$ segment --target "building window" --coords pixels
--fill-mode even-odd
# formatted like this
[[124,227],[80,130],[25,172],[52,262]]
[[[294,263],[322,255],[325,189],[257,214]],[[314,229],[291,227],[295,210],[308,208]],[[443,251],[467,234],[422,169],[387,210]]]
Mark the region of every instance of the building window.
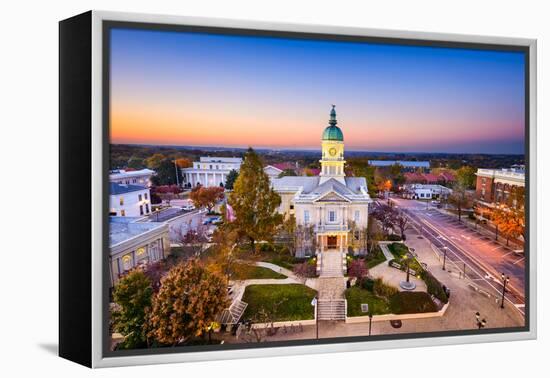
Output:
[[329,222],[335,222],[336,220],[336,212],[334,211],[329,211],[328,216],[329,214]]
[[290,205],[290,210],[293,210],[294,209],[294,205]]
[[138,196],[138,201],[141,202],[142,200],[142,196],[140,193]]
[[119,201],[119,205],[122,206],[124,205],[124,197],[120,197]]
[[129,254],[122,257],[122,263],[124,272],[129,271],[131,268],[132,270],[132,258],[130,254]]
[[310,221],[310,214],[308,210],[304,210],[304,223],[308,224]]
[[145,204],[145,211],[147,215],[149,212],[149,204]]
[[139,209],[140,207],[140,215],[143,215],[144,214],[143,209],[143,205],[140,205]]
[[121,216],[125,216],[126,214],[124,209],[122,209],[121,212]]
[[141,247],[136,250],[136,260],[138,264],[141,263],[146,263],[148,262],[148,258],[145,247]]
[[148,198],[148,194],[146,193],[144,193],[144,199],[147,200]]
[[354,215],[354,220],[355,222],[359,222],[360,220],[360,212],[359,210],[355,210]]
[[357,242],[360,238],[360,234],[359,231],[354,231],[354,238]]

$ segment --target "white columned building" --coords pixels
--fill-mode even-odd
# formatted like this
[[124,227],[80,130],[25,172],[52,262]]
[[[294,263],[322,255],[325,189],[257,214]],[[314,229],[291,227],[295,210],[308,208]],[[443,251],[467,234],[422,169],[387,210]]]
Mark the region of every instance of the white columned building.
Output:
[[193,162],[193,168],[183,168],[182,173],[184,185],[194,187],[198,185],[209,187],[214,186],[225,186],[228,173],[233,170],[238,172],[242,163],[242,158],[212,157],[201,157],[198,162]]

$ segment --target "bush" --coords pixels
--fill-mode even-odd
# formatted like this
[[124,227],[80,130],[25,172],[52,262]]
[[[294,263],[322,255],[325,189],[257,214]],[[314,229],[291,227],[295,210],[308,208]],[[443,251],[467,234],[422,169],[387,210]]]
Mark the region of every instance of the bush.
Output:
[[390,297],[390,307],[393,314],[408,314],[432,312],[436,312],[438,309],[428,293],[422,292],[398,292]]
[[315,277],[316,275],[316,265],[310,263],[310,262],[306,261],[302,263],[295,266],[294,265],[293,271],[298,277],[309,278]]
[[388,245],[388,248],[393,255],[398,258],[401,258],[410,251],[408,248],[405,244],[401,243],[393,243]]
[[373,292],[374,287],[374,283],[375,281],[369,278],[365,278],[363,279],[359,281],[357,281],[357,285],[366,290],[370,292]]
[[398,293],[398,289],[390,285],[385,283],[382,279],[378,278],[374,280],[373,286],[373,290],[374,294],[380,297],[390,298],[391,297],[397,293]]
[[432,295],[433,295],[439,300],[443,303],[448,303],[448,298],[442,285],[430,272],[424,270],[421,273],[421,277],[425,282],[427,286],[427,292]]
[[358,278],[356,279],[360,280],[368,274],[368,270],[364,259],[355,259],[351,260],[348,266],[348,276]]
[[387,235],[385,239],[388,241],[401,241],[402,239],[400,235],[394,234],[389,234],[391,235]]

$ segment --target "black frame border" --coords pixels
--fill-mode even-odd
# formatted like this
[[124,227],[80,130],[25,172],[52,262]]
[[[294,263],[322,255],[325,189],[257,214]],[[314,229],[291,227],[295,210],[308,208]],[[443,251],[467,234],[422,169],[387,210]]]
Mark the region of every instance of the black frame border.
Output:
[[[102,20],[102,94],[103,174],[102,188],[103,194],[103,217],[102,310],[102,357],[117,357],[219,351],[257,349],[314,345],[325,345],[372,341],[419,339],[444,337],[527,332],[531,331],[530,318],[531,300],[530,295],[530,210],[530,99],[530,47],[520,45],[474,42],[461,42],[411,38],[364,36],[348,34],[336,34],[222,27],[107,20]],[[462,330],[384,335],[339,337],[331,338],[239,344],[228,344],[209,346],[185,346],[114,351],[110,350],[109,319],[109,281],[108,258],[109,222],[108,218],[110,139],[110,31],[115,28],[157,31],[232,35],[260,37],[351,42],[422,47],[447,48],[512,52],[519,52],[524,54],[524,83],[525,113],[524,156],[526,169],[525,190],[525,233],[527,237],[524,247],[525,263],[525,326],[515,327]]]

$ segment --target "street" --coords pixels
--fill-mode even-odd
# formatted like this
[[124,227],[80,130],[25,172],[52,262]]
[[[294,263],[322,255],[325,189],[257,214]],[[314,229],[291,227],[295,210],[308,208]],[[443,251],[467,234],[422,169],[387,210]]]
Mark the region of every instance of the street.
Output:
[[503,287],[501,277],[502,272],[511,278],[506,287],[506,300],[511,302],[523,315],[525,304],[525,259],[523,254],[518,255],[511,249],[496,242],[490,237],[480,233],[459,221],[457,217],[445,213],[426,202],[392,197],[391,200],[396,207],[404,211],[411,221],[411,226],[417,229],[436,249],[442,257],[445,253],[447,268],[464,273],[481,289],[496,296],[501,295]]

